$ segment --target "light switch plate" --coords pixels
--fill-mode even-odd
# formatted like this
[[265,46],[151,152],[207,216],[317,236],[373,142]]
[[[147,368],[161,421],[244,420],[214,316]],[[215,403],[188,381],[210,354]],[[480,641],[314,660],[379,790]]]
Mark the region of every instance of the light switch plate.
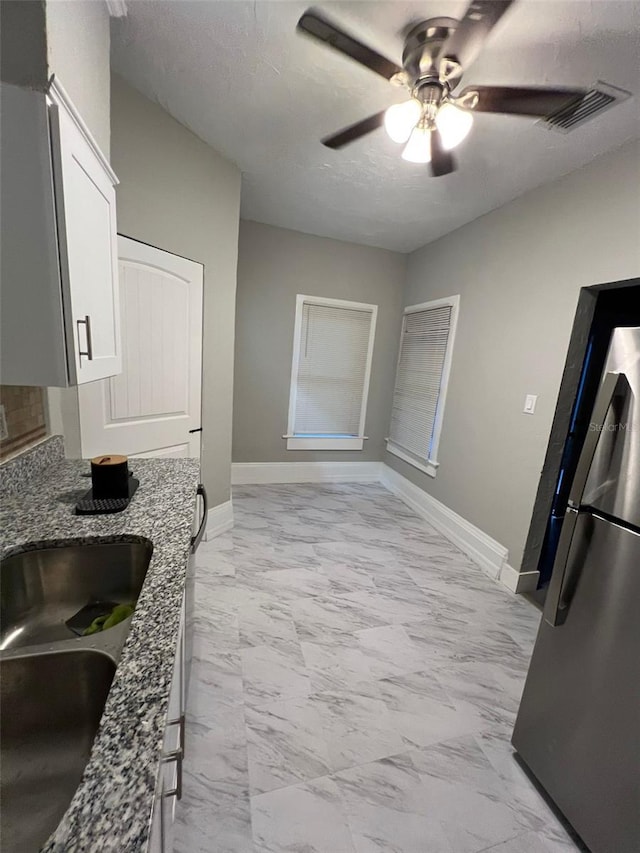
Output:
[[537,400],[537,395],[526,395],[524,405],[523,412],[529,414],[534,414]]
[[0,405],[0,440],[5,440],[9,437],[7,425],[4,405]]

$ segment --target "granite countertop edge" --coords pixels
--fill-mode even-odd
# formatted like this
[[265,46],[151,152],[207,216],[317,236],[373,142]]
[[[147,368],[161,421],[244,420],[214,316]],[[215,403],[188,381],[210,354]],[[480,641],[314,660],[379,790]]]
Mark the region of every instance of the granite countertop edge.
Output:
[[87,461],[65,460],[55,462],[17,494],[3,498],[1,511],[2,555],[33,547],[34,543],[107,540],[120,541],[140,536],[153,542],[152,557],[82,780],[61,822],[42,848],[43,853],[85,853],[96,850],[141,853],[147,849],[151,815],[166,723],[169,696],[191,540],[200,462],[194,459],[130,459],[130,467],[141,484],[129,507],[120,514],[96,516],[75,516],[74,505],[90,486]]

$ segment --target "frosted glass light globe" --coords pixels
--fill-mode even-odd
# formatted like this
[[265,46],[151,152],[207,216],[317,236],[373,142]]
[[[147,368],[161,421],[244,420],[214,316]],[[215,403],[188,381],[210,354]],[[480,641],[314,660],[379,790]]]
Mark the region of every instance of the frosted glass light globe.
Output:
[[473,117],[471,113],[456,106],[450,103],[446,103],[439,108],[435,119],[435,123],[440,133],[444,150],[451,150],[462,142],[466,137],[470,131],[473,123]]
[[428,163],[431,159],[431,131],[425,127],[417,126],[412,132],[402,154],[402,158],[409,162],[418,163]]
[[394,142],[403,143],[407,141],[413,129],[421,117],[422,108],[420,102],[414,99],[411,99],[405,102],[393,105],[387,109],[384,119],[384,125],[388,135]]

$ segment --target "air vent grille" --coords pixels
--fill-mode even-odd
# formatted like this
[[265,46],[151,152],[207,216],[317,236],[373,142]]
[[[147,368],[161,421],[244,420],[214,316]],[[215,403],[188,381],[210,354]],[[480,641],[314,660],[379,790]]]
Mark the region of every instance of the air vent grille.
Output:
[[630,92],[600,81],[590,88],[581,99],[572,101],[566,106],[546,116],[541,122],[546,127],[563,133],[567,133],[584,124],[598,114],[631,96]]

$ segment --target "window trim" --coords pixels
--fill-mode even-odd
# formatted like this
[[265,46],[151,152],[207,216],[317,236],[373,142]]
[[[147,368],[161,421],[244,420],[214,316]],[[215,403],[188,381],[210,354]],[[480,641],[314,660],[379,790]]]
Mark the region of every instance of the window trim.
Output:
[[404,449],[394,444],[390,436],[385,439],[387,451],[435,479],[439,467],[438,454],[449,382],[456,334],[460,300],[460,294],[449,297],[445,297],[406,307],[403,312],[403,320],[401,329],[394,385],[394,393],[401,358],[404,323],[404,318],[409,314],[450,306],[451,310],[449,333],[444,361],[433,431],[433,437],[429,458],[423,460],[415,457]]
[[[373,356],[378,307],[377,305],[338,299],[297,294],[294,327],[292,366],[291,371],[287,434],[283,436],[287,443],[287,450],[362,450],[367,437],[364,433]],[[357,436],[319,436],[297,435],[293,433],[297,395],[297,384],[300,361],[303,308],[305,304],[344,308],[352,310],[370,311],[371,319],[358,434]]]

